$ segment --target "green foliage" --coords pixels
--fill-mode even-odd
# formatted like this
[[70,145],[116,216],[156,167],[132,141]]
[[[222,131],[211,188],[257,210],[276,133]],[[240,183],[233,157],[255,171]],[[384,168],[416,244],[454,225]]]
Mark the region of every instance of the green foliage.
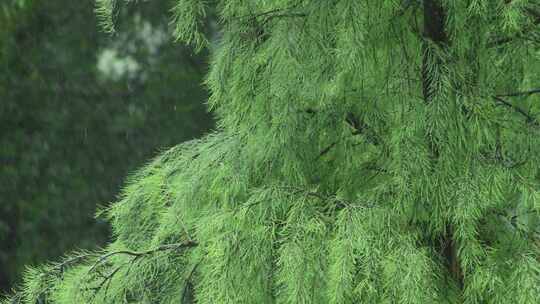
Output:
[[[102,253],[74,265],[42,286],[32,273],[23,294],[36,294],[33,286],[40,286],[40,298],[55,303],[299,303],[536,303],[540,295],[539,229],[540,195],[540,144],[538,115],[540,100],[540,47],[539,40],[540,8],[535,1],[436,1],[350,0],[314,1],[288,0],[260,1],[216,1],[223,32],[206,81],[212,92],[208,102],[219,118],[218,132],[164,152],[131,177],[118,202],[107,210],[116,238]],[[195,24],[204,1],[179,1],[177,10],[189,17],[175,19],[181,40],[200,42]]]
[[100,23],[101,27],[107,32],[112,33],[115,31],[113,16],[115,12],[116,0],[96,0],[96,7],[95,11],[97,15],[101,22]]
[[175,25],[175,29],[174,33],[177,39],[193,45],[197,48],[195,49],[199,51],[208,45],[208,41],[205,36],[203,31],[207,8],[205,1],[193,0],[184,0],[177,3],[177,4],[173,9],[174,17],[173,22]]
[[93,219],[96,204],[106,205],[115,198],[125,175],[163,148],[199,136],[211,127],[213,121],[203,105],[208,93],[202,84],[208,53],[193,56],[188,48],[174,43],[168,17],[163,14],[169,5],[157,1],[141,4],[117,13],[124,16],[118,23],[118,32],[114,39],[99,34],[91,1],[58,0],[54,1],[26,1],[24,6],[10,0],[0,2],[0,290],[6,290],[15,284],[27,264],[40,264],[75,248],[94,248],[105,243],[110,233],[104,218]]

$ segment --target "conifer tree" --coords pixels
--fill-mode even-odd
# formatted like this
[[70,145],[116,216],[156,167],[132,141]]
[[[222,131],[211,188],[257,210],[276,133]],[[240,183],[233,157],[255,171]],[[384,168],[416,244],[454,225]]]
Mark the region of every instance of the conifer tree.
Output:
[[[434,0],[412,1],[382,0],[279,0],[257,1],[226,0],[215,1],[222,32],[206,82],[211,91],[209,106],[219,117],[218,131],[201,139],[184,143],[164,153],[130,177],[119,201],[104,211],[111,220],[115,240],[100,252],[79,252],[68,255],[64,260],[28,270],[21,290],[4,303],[486,303],[536,303],[540,297],[539,223],[540,201],[539,149],[540,59],[540,5],[538,0]],[[177,38],[201,50],[209,43],[199,24],[210,4],[202,0],[177,0],[174,22]],[[119,2],[100,0],[99,12],[108,30],[114,30],[111,18]]]

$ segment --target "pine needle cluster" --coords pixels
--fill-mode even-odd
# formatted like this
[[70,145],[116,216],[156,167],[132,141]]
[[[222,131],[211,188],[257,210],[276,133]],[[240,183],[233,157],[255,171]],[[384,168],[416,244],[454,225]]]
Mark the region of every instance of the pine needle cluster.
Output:
[[[1,303],[342,303],[537,303],[540,298],[540,122],[540,3],[536,0],[505,1],[501,0],[417,1],[379,0],[313,0],[223,1],[179,0],[174,8],[174,27],[177,38],[200,49],[209,44],[200,23],[210,5],[216,10],[223,31],[206,82],[211,92],[209,106],[219,117],[218,131],[203,138],[180,145],[162,154],[129,178],[118,202],[103,211],[111,221],[115,240],[100,252],[77,252],[59,262],[28,270],[20,292]],[[106,28],[111,31],[114,1],[99,1],[98,13],[105,18]]]

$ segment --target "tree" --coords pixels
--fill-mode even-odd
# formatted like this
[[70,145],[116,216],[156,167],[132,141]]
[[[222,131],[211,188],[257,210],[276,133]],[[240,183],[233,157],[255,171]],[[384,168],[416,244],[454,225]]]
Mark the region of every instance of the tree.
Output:
[[[227,1],[216,1],[223,33],[206,82],[211,91],[209,105],[219,117],[218,131],[199,140],[188,142],[165,152],[131,177],[118,202],[106,210],[116,239],[102,251],[73,253],[61,261],[27,271],[21,291],[11,299],[29,304],[38,299],[52,303],[341,303],[536,303],[540,297],[539,224],[539,129],[540,7],[537,1],[502,1],[484,0],[440,1],[344,0],[320,1],[281,0],[269,1]],[[177,37],[201,50],[208,42],[198,23],[205,14],[207,1],[180,0],[174,10]],[[109,29],[113,30],[110,18],[116,7],[114,1],[102,0],[100,11]]]
[[174,43],[169,37],[168,16],[162,16],[167,3],[153,1],[142,5],[125,7],[118,24],[121,30],[115,37],[98,33],[93,2],[64,0],[48,1],[9,1],[0,2],[0,291],[7,290],[21,274],[26,264],[40,264],[75,248],[94,249],[107,242],[109,231],[105,219],[94,219],[96,204],[106,204],[114,199],[124,176],[162,148],[202,135],[213,123],[203,103],[207,98],[207,90],[201,85],[206,68],[207,52],[193,56],[190,49]]

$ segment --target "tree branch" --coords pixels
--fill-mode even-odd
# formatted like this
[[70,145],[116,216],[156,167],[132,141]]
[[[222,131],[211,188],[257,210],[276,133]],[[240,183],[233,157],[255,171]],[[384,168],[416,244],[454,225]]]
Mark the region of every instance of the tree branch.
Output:
[[91,272],[97,268],[98,266],[102,264],[111,257],[117,255],[126,255],[133,256],[137,258],[144,256],[153,254],[161,251],[176,250],[184,248],[197,247],[198,243],[194,241],[187,241],[182,243],[166,244],[150,250],[137,252],[135,251],[126,250],[114,251],[104,255],[99,258],[92,266],[87,272]]
[[184,301],[186,300],[186,296],[192,287],[192,281],[191,281],[197,269],[202,262],[203,259],[202,259],[196,263],[191,270],[187,277],[185,281],[186,281],[185,286],[184,285],[182,296],[181,303],[190,302],[188,301]]
[[321,151],[318,157],[319,158],[320,158],[327,154],[331,149],[337,145],[338,141],[334,141],[336,142],[333,142]]
[[[370,143],[377,146],[381,144],[380,138],[364,121],[358,118],[353,114],[349,112],[345,118],[345,122],[353,129],[352,135],[364,135],[366,140]],[[333,142],[323,149],[320,153],[318,159],[325,155],[333,148],[338,144],[339,140]],[[305,112],[309,114],[316,114],[316,111],[312,109],[307,109]]]
[[499,96],[492,96],[493,100],[494,98],[498,103],[515,111],[520,114],[526,118],[526,122],[534,126],[540,126],[540,123],[536,120],[537,119],[524,110],[517,106],[510,103]]
[[496,95],[496,97],[510,97],[525,96],[529,96],[535,94],[540,94],[540,88],[538,89],[533,89],[525,91],[502,94]]
[[527,13],[528,13],[535,18],[535,19],[530,27],[528,27],[523,31],[516,36],[512,37],[505,37],[493,40],[494,41],[488,42],[487,46],[488,48],[497,47],[505,44],[511,42],[516,39],[522,38],[532,31],[539,25],[540,25],[540,12],[538,12],[532,9],[526,9]]
[[261,24],[264,24],[270,20],[274,18],[285,17],[304,17],[308,15],[304,13],[300,13],[288,12],[286,11],[294,9],[297,5],[285,8],[280,8],[267,11],[256,14],[250,14],[234,18],[237,20],[241,20],[244,19],[252,22],[256,20],[261,17],[265,17],[264,18]]
[[312,197],[324,202],[334,203],[327,206],[327,208],[333,207],[339,209],[349,208],[368,209],[376,207],[373,203],[364,204],[356,203],[342,199],[338,198],[335,196],[329,196],[319,193],[315,191],[304,189],[299,187],[291,186],[282,186],[283,189],[288,190],[293,190],[292,195],[302,194],[306,196]]
[[[424,0],[423,3],[424,25],[424,37],[434,43],[437,47],[444,48],[448,43],[448,37],[445,28],[446,13],[440,2],[437,0]],[[434,88],[436,88],[436,84],[431,74],[432,72],[432,68],[429,64],[441,65],[442,63],[440,58],[435,58],[435,62],[431,64],[430,60],[432,55],[427,52],[430,47],[428,41],[424,41],[423,48],[424,54],[422,58],[422,85],[424,102],[427,104],[431,103],[433,97],[439,92],[434,92]]]

